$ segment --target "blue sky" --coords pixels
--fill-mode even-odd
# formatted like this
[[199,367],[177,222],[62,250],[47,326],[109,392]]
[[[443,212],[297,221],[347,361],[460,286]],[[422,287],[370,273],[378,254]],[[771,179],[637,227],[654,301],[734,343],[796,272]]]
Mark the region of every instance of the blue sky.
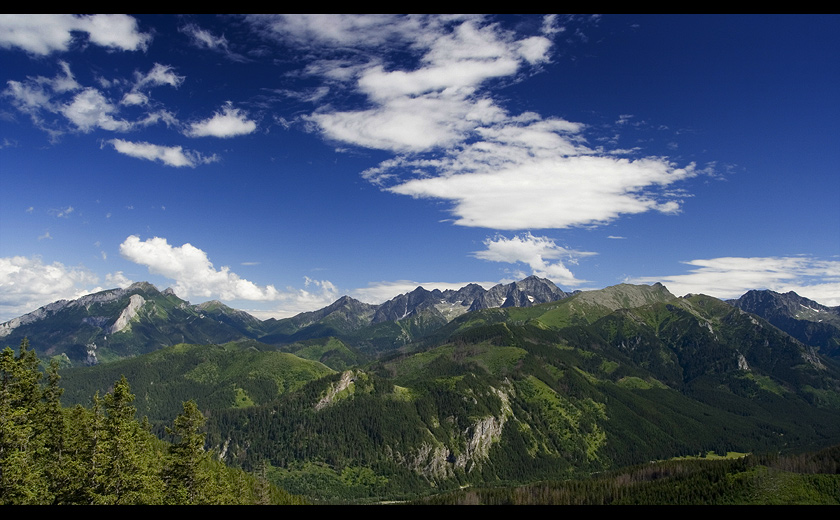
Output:
[[422,285],[428,289],[506,282],[533,274],[550,278],[564,290],[595,289],[619,283],[663,283],[676,295],[699,292],[730,299],[750,289],[792,290],[826,305],[840,305],[840,94],[840,16],[376,16],[372,15],[252,16],[0,15],[0,322],[54,301],[147,280],[195,303],[214,298],[263,318],[288,316],[322,307],[346,294],[374,304]]

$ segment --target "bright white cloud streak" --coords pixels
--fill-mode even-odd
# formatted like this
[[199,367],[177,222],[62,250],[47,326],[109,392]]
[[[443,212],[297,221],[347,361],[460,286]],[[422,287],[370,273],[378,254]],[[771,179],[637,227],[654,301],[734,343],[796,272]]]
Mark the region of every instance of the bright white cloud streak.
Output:
[[175,281],[173,289],[180,297],[217,298],[223,300],[255,300],[262,301],[278,299],[279,294],[273,285],[261,287],[250,281],[241,278],[226,266],[217,270],[210,261],[206,253],[188,243],[181,246],[171,246],[165,238],[156,237],[143,241],[136,235],[131,235],[120,246],[120,253],[125,259],[148,267],[150,273],[161,275]]
[[146,142],[133,142],[120,139],[112,139],[107,142],[113,146],[117,152],[136,158],[152,161],[158,161],[168,166],[177,167],[194,167],[200,164],[206,164],[218,161],[220,159],[215,154],[211,156],[205,156],[197,152],[189,150],[185,150],[180,146],[165,146],[153,144]]
[[134,89],[139,90],[148,87],[163,86],[167,85],[176,88],[182,84],[185,78],[175,73],[173,67],[166,65],[155,63],[150,71],[147,74],[135,73],[135,82]]
[[127,51],[144,50],[153,37],[149,34],[140,32],[136,21],[133,17],[122,14],[101,14],[84,16],[67,14],[0,14],[0,47],[9,48],[19,48],[33,54],[46,55],[52,52],[68,50],[74,38],[73,32],[86,33],[89,42],[100,46]]
[[738,298],[747,291],[755,289],[767,289],[782,293],[791,291],[825,305],[832,306],[840,305],[840,261],[823,260],[802,256],[794,257],[727,257],[692,260],[684,263],[694,267],[686,274],[677,275],[627,278],[627,283],[647,283],[662,282],[675,295],[695,294],[700,293],[724,299]]
[[[390,192],[421,198],[437,198],[453,201],[455,206],[452,210],[457,225],[505,230],[559,228],[606,223],[624,214],[635,214],[653,210],[665,213],[677,213],[680,208],[679,201],[666,194],[657,195],[655,190],[695,175],[693,166],[679,168],[665,160],[653,158],[633,160],[599,156],[558,157],[539,159],[531,157],[521,162],[510,163],[496,169],[485,167],[479,169],[480,163],[465,164],[470,158],[456,157],[450,164],[459,169],[465,166],[477,169],[471,172],[454,173],[452,168],[444,169],[439,175],[409,180],[388,188]],[[498,157],[500,163],[510,159],[509,150],[503,150],[505,157]],[[482,161],[491,159],[492,150]]]

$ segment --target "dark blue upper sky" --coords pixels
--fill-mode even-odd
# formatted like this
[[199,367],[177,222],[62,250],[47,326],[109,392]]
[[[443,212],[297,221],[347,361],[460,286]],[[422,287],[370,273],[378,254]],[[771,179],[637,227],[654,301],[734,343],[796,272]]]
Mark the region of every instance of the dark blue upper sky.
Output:
[[415,287],[459,287],[472,281],[487,285],[538,274],[569,290],[661,281],[676,295],[697,291],[728,299],[751,289],[792,290],[828,305],[840,305],[839,59],[840,16],[559,16],[400,16],[382,15],[252,16],[0,15],[0,322],[58,299],[147,280],[195,302],[216,298],[261,317],[284,316],[325,306],[345,293],[374,304]]

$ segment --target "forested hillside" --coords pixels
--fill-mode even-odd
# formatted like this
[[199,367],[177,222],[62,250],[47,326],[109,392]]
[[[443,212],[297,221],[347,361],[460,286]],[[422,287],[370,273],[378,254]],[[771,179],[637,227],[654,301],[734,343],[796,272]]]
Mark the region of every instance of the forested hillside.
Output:
[[164,442],[151,435],[147,421],[139,422],[135,417],[134,396],[125,377],[114,383],[113,389],[101,397],[95,394],[92,407],[62,408],[59,400],[62,392],[56,363],[51,364],[43,384],[37,356],[24,340],[17,355],[8,347],[0,355],[0,504],[258,504],[289,504],[303,502],[271,485],[263,478],[226,467],[204,450],[204,418],[193,401],[187,401],[167,432],[173,441]]

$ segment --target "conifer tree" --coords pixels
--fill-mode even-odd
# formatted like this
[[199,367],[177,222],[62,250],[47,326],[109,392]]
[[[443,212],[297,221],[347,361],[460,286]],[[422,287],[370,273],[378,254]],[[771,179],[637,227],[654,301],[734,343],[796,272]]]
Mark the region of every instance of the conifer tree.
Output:
[[115,385],[113,391],[103,397],[103,407],[105,411],[102,458],[101,471],[96,476],[98,495],[95,500],[98,503],[113,504],[134,504],[155,502],[148,492],[156,487],[154,472],[148,451],[142,449],[147,446],[141,426],[134,418],[136,410],[132,403],[134,398],[124,375]]
[[209,477],[201,466],[207,457],[204,448],[205,435],[201,430],[205,423],[205,419],[194,401],[190,400],[183,404],[183,412],[176,417],[173,424],[174,428],[167,428],[167,433],[174,436],[175,440],[169,449],[170,460],[164,476],[167,486],[167,498],[170,503],[183,504],[193,504],[206,503],[210,500],[206,493],[209,482]]
[[11,348],[5,348],[0,356],[0,502],[7,504],[26,504],[49,503],[47,488],[43,475],[42,459],[45,450],[37,431],[38,408],[41,398],[40,377],[37,356],[29,348],[28,340],[24,339],[21,343],[17,358]]

